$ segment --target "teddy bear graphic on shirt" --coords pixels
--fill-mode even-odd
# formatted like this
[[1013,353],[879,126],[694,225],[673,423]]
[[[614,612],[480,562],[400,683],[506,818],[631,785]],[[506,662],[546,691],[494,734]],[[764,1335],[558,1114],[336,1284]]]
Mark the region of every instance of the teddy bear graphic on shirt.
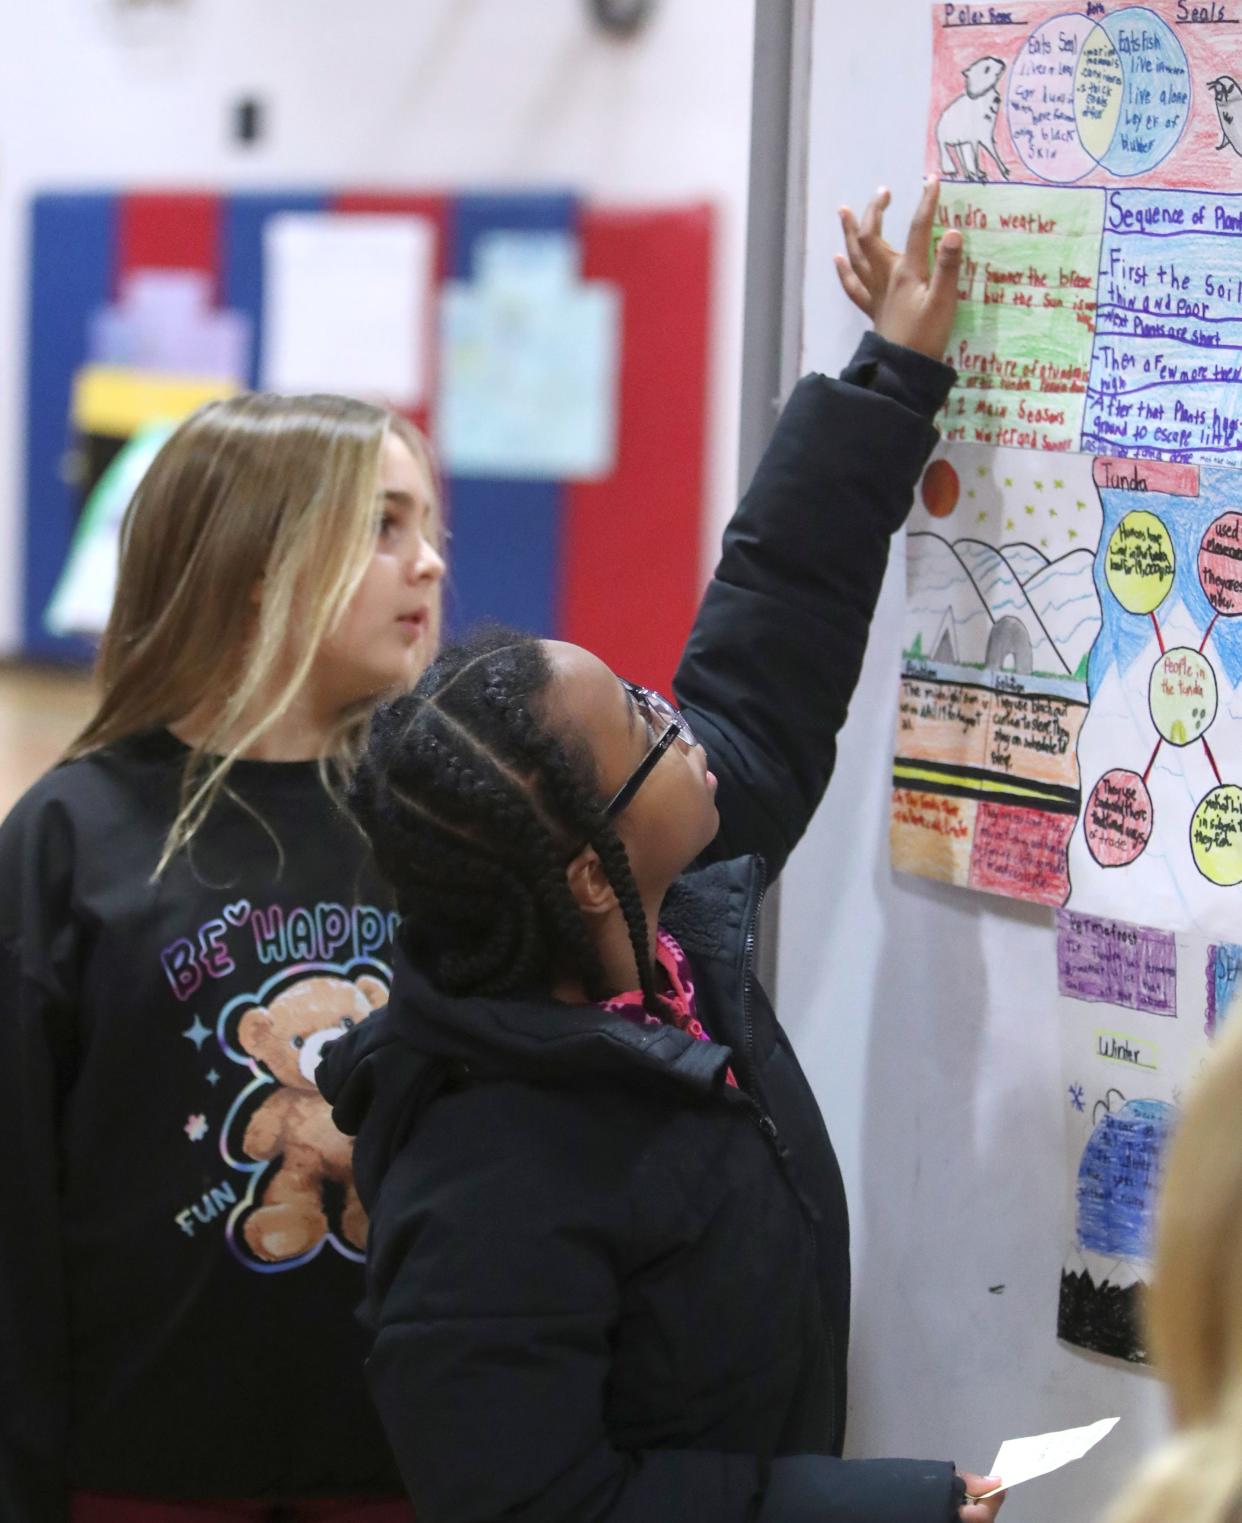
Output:
[[329,1106],[317,1090],[313,1076],[326,1047],[385,1003],[389,993],[381,980],[369,974],[348,978],[321,973],[300,978],[263,1003],[245,1008],[236,1027],[235,1042],[258,1066],[257,1105],[237,1117],[232,1149],[259,1166],[258,1183],[234,1222],[250,1256],[272,1267],[307,1257],[332,1231],[360,1255],[366,1246],[367,1220],[352,1179],[352,1140],[334,1127]]

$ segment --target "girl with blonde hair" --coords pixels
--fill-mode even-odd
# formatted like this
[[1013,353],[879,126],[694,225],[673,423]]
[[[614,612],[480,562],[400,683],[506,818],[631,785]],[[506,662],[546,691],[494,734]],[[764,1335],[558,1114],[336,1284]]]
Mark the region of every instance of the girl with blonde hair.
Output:
[[0,1513],[8,1523],[214,1523],[218,1518],[393,1520],[410,1514],[362,1382],[363,1339],[355,1321],[368,1223],[353,1186],[350,1146],[334,1129],[312,1079],[322,1050],[386,999],[391,951],[390,898],[337,799],[374,703],[414,683],[438,642],[443,539],[431,456],[418,430],[382,409],[342,397],[247,395],[203,407],[172,434],[138,489],[124,523],[117,593],[99,657],[100,707],[62,761],[21,799],[0,831],[0,1135],[7,1223],[0,1245]]
[[1154,1279],[1148,1302],[1148,1319],[1155,1361],[1169,1384],[1176,1435],[1147,1465],[1109,1514],[1108,1523],[1237,1523],[1242,1517],[1242,1097],[1242,1017],[1235,1013],[1191,1096],[1169,1152],[1158,1217]]

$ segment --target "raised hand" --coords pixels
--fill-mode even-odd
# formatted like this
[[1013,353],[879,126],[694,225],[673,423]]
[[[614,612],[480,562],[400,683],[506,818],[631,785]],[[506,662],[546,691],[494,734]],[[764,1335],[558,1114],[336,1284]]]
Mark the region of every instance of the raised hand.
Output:
[[848,206],[839,209],[847,252],[833,258],[845,293],[871,320],[878,335],[936,359],[943,359],[958,300],[958,274],[963,248],[960,231],[948,230],[940,240],[934,267],[929,271],[932,232],[939,191],[939,179],[929,178],[910,225],[905,250],[899,253],[882,236],[883,215],[891,199],[888,188],[881,188],[866,206],[860,223]]

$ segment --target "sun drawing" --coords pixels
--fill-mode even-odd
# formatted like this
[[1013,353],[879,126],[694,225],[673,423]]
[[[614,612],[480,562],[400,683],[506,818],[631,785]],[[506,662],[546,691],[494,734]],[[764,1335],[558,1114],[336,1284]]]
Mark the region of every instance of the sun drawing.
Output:
[[924,475],[921,489],[923,502],[930,516],[937,518],[947,517],[954,511],[960,498],[961,488],[958,474],[949,461],[942,458],[933,461],[928,467]]

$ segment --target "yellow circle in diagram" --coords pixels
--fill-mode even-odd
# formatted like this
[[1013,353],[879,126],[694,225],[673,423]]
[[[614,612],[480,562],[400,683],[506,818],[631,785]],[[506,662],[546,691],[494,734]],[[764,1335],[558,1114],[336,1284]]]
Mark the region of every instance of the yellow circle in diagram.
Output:
[[1232,887],[1242,882],[1242,788],[1230,784],[1216,787],[1203,798],[1192,816],[1190,831],[1192,854],[1197,868],[1210,882],[1223,887]]
[[1174,647],[1163,653],[1153,665],[1149,687],[1149,703],[1153,722],[1162,739],[1174,746],[1186,746],[1199,739],[1211,725],[1216,715],[1218,700],[1217,680],[1212,667],[1201,653],[1189,647]]
[[1159,518],[1147,511],[1135,510],[1122,518],[1109,541],[1106,562],[1106,580],[1112,593],[1127,612],[1146,616],[1154,612],[1165,599],[1173,585],[1175,566],[1173,546],[1167,530]]
[[1088,153],[1098,162],[1107,155],[1114,139],[1125,94],[1126,80],[1121,59],[1110,37],[1101,27],[1095,26],[1082,46],[1075,73],[1074,92],[1075,113],[1079,138]]

